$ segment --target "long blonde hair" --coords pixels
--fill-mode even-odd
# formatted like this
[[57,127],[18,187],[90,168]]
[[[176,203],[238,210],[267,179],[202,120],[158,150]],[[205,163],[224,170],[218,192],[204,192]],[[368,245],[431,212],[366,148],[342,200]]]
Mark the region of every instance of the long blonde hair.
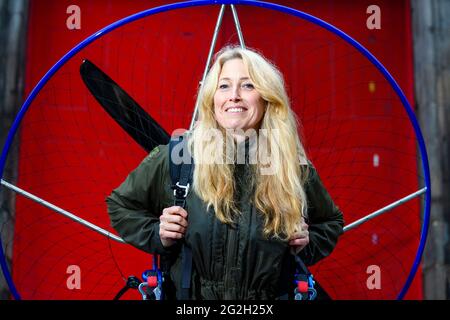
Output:
[[[214,113],[214,95],[217,88],[221,70],[225,62],[234,59],[241,59],[248,71],[255,88],[260,94],[267,106],[259,128],[267,131],[267,148],[273,151],[275,147],[279,150],[278,169],[274,174],[267,175],[261,174],[262,165],[259,161],[253,171],[252,186],[255,187],[252,202],[262,214],[264,219],[264,233],[265,237],[272,236],[285,240],[290,238],[295,232],[300,230],[300,223],[306,214],[307,202],[304,188],[307,172],[301,169],[299,158],[306,159],[305,151],[299,137],[298,128],[298,121],[290,106],[282,75],[275,66],[258,53],[250,49],[243,49],[239,47],[225,47],[216,54],[215,61],[208,74],[202,87],[199,91],[199,119],[190,136],[189,145],[195,164],[193,179],[193,188],[200,198],[208,205],[208,209],[212,206],[218,219],[225,223],[233,223],[236,215],[240,214],[235,202],[236,184],[234,174],[234,164],[226,163],[202,163],[201,159],[208,155],[214,158],[218,152],[220,156],[227,157],[224,145],[218,145],[217,139],[209,139],[212,129],[224,131],[216,121]],[[272,133],[275,128],[277,131],[279,139]]]

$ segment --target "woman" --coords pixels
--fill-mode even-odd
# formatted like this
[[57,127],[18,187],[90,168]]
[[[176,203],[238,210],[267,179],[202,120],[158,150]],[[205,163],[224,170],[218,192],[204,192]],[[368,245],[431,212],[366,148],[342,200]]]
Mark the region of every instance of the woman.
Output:
[[[306,265],[311,265],[330,254],[343,230],[343,217],[323,186],[315,169],[306,159],[306,154],[299,138],[296,119],[290,107],[282,76],[275,66],[255,51],[236,47],[226,47],[219,52],[200,92],[199,120],[191,133],[187,136],[189,151],[195,163],[191,189],[186,198],[186,207],[172,206],[173,200],[169,170],[169,152],[167,146],[160,146],[151,152],[143,161],[107,199],[108,209],[113,226],[125,241],[147,252],[173,258],[170,274],[178,296],[181,285],[180,241],[191,249],[193,262],[190,299],[274,299],[293,295],[294,287],[295,254],[300,256]],[[244,150],[244,157],[238,157],[239,150]]]

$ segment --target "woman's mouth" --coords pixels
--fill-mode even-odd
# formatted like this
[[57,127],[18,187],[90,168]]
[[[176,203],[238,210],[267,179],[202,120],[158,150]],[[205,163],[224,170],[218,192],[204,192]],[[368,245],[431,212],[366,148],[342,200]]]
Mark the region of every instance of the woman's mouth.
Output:
[[225,112],[230,113],[241,113],[247,111],[247,109],[243,107],[229,107],[225,109]]

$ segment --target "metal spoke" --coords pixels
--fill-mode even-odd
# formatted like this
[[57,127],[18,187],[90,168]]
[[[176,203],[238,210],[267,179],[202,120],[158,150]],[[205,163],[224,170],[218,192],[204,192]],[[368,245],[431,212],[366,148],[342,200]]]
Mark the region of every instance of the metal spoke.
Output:
[[232,3],[231,8],[233,15],[233,17],[239,40],[240,44],[240,46],[244,49],[246,48],[240,25],[238,16],[234,5]]
[[386,212],[391,210],[400,205],[426,192],[427,188],[426,187],[424,188],[419,190],[403,198],[384,207],[348,225],[344,227],[344,232],[348,231],[374,218]]
[[[203,84],[206,78],[212,58],[214,51],[218,33],[220,29],[225,8],[225,5],[222,5],[219,13],[214,32],[210,48],[208,55],[207,60],[202,79],[200,83],[200,91],[203,86]],[[189,130],[192,130],[196,120],[198,111],[200,97],[200,93],[197,97],[193,114],[190,125]]]
[[26,191],[20,188],[9,183],[2,179],[1,184],[10,189],[42,205],[75,221],[103,235],[116,241],[122,243],[126,242],[121,238],[101,228],[96,225],[85,220],[79,217],[74,214],[67,211]]

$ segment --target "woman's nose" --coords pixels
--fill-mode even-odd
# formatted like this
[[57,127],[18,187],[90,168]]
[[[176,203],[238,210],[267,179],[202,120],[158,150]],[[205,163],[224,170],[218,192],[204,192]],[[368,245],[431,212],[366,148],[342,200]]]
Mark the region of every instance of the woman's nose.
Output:
[[232,89],[231,94],[229,100],[232,101],[239,101],[241,99],[240,94],[239,87],[236,87]]

